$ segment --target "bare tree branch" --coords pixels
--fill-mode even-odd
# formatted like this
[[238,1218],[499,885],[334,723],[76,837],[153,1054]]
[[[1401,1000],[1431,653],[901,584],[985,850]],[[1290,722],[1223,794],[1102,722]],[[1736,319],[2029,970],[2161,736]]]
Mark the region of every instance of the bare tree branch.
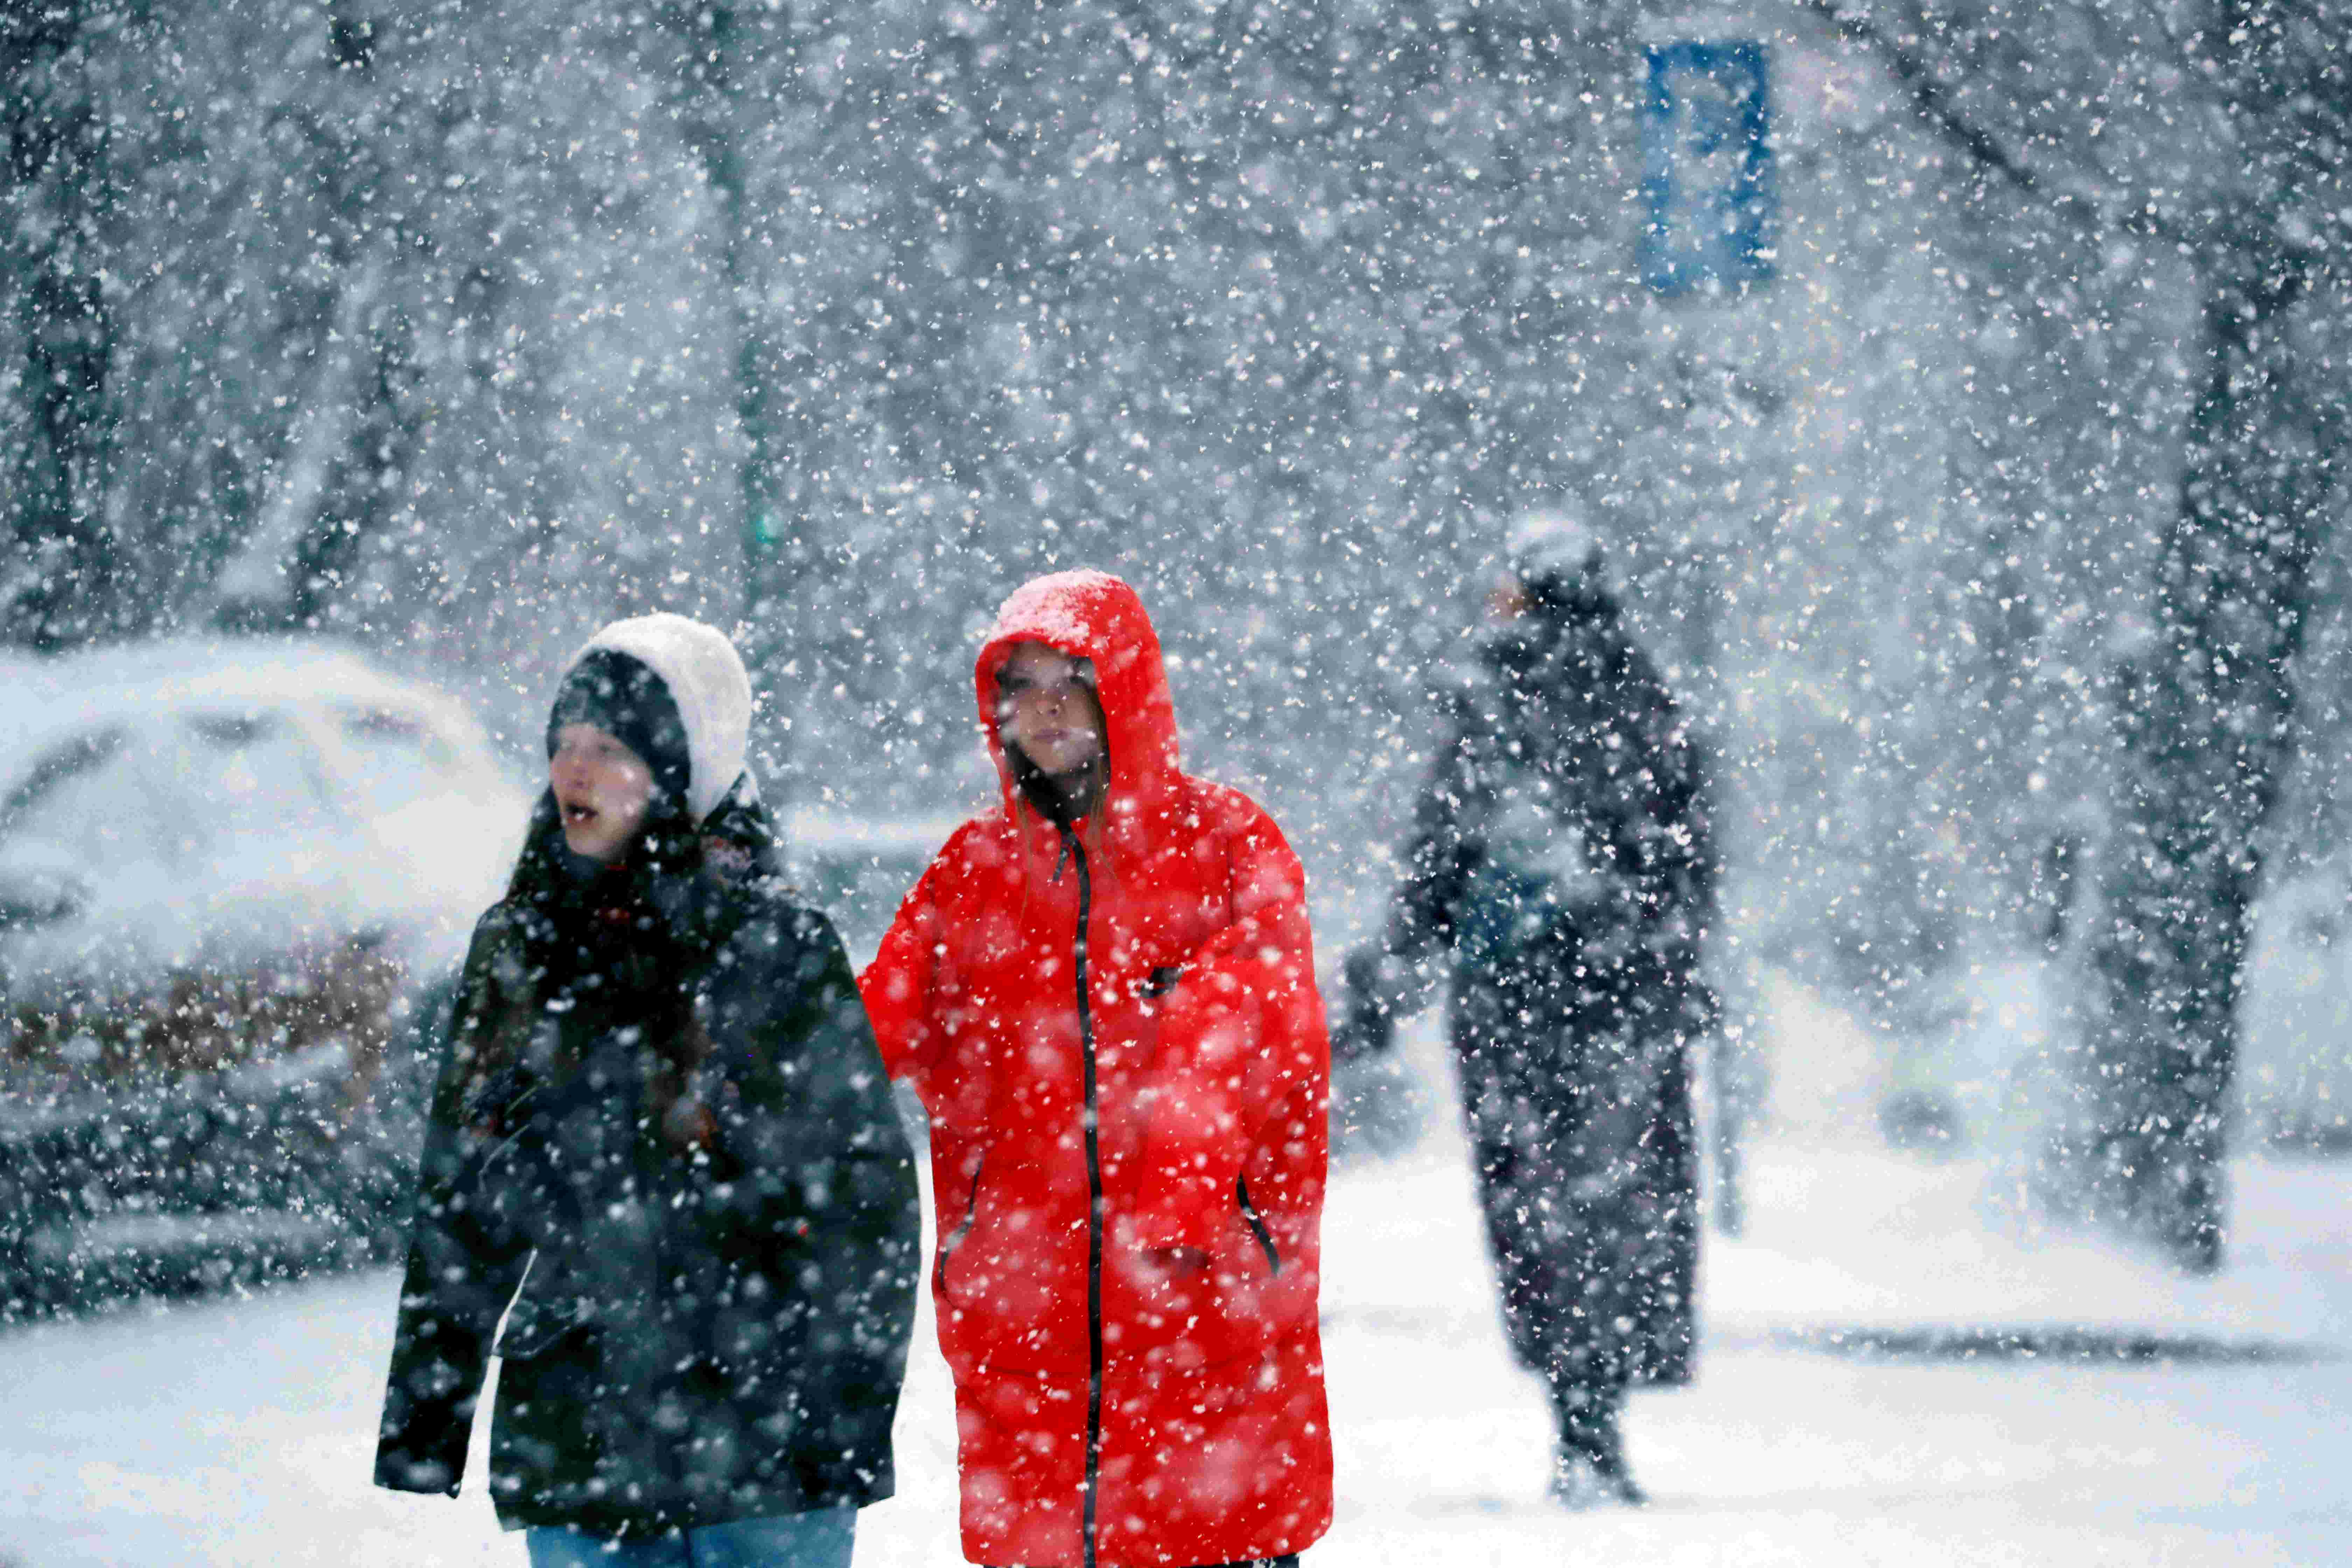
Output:
[[1869,20],[1842,7],[1835,0],[1805,0],[1810,7],[1825,19],[1841,37],[1864,45],[1881,58],[1910,93],[1921,116],[1967,153],[1976,163],[1998,174],[2020,193],[2039,196],[2042,188],[2036,174],[2009,153],[1993,137],[1961,116],[1952,103],[1950,92],[1923,60],[1890,37]]
[[1868,19],[1842,6],[1837,0],[1803,0],[1807,7],[1824,19],[1841,37],[1860,44],[1879,57],[1908,92],[1921,119],[2009,188],[2040,205],[2053,216],[2071,224],[2085,238],[2112,231],[2179,243],[2187,241],[2184,232],[2145,205],[2119,213],[2108,213],[2083,195],[2055,191],[1990,133],[1968,120],[1953,104],[1951,91],[1927,63]]

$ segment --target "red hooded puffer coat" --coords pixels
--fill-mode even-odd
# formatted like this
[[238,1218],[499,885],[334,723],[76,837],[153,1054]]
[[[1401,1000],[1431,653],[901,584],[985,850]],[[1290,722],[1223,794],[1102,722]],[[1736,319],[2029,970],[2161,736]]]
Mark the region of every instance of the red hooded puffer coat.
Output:
[[[929,1112],[940,1243],[932,1278],[940,1334],[958,1392],[963,1550],[974,1563],[1030,1567],[1220,1564],[1300,1551],[1326,1531],[1331,1514],[1330,1452],[1318,1325],[1320,1211],[1326,1179],[1328,1052],[1298,862],[1272,820],[1247,797],[1181,773],[1173,710],[1158,640],[1138,596],[1117,578],[1082,571],[1034,580],[1008,599],[976,665],[978,707],[1003,785],[1003,805],[956,832],[908,898],[860,985],[891,1073],[912,1079]],[[996,672],[1024,639],[1092,660],[1107,725],[1111,777],[1103,803],[1068,841],[1021,799],[995,726]],[[1147,1249],[1193,1247],[1210,1262],[1163,1269]]]

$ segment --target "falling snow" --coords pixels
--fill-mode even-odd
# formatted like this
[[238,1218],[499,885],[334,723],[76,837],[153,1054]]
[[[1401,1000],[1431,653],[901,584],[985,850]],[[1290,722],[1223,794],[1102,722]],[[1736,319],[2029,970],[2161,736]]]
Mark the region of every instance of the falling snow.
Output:
[[[505,1561],[472,1477],[456,1506],[365,1490],[428,1139],[527,1127],[521,1078],[453,1095],[497,951],[458,973],[484,909],[530,896],[693,939],[585,965],[513,1011],[518,1040],[613,980],[667,1022],[607,1051],[674,1144],[678,1201],[758,1207],[709,1169],[730,1117],[846,1141],[758,1199],[823,1230],[960,1122],[859,1056],[833,1120],[793,1066],[740,1108],[723,1064],[751,969],[803,952],[835,1004],[957,825],[1013,800],[971,707],[974,657],[1003,610],[1051,644],[1094,647],[1107,626],[1023,584],[1079,570],[1131,584],[1156,626],[1186,773],[1247,795],[1286,839],[1336,1047],[1320,1291],[1337,1520],[1308,1562],[2172,1562],[2343,1558],[2352,1268],[2340,1235],[2352,1132],[2352,614],[2342,457],[2352,430],[2352,4],[2345,0],[1766,0],[1693,10],[1623,0],[975,0],[949,4],[52,0],[0,13],[0,1384],[16,1393],[0,1568],[122,1561]],[[548,778],[551,703],[592,632],[659,610],[717,626],[748,668],[691,876],[566,905]],[[1690,1386],[1633,1391],[1624,1438],[1652,1507],[1569,1513],[1545,1497],[1545,1398],[1505,1349],[1535,1300],[1600,1301],[1632,1279],[1696,1334]],[[908,1231],[828,1333],[887,1371],[909,1343],[895,1498],[870,1511],[860,1563],[938,1563],[956,1552],[955,1416]],[[1595,597],[1638,680],[1585,674],[1543,702],[1495,676],[1550,571]],[[1632,1214],[1534,1271],[1489,1260],[1603,1196]],[[1410,931],[1435,836],[1454,881]],[[1535,1145],[1576,1180],[1523,1183],[1501,1167]],[[705,670],[678,687],[708,774]],[[866,1040],[845,1015],[793,1037]],[[1610,993],[1637,955],[1663,978]]]

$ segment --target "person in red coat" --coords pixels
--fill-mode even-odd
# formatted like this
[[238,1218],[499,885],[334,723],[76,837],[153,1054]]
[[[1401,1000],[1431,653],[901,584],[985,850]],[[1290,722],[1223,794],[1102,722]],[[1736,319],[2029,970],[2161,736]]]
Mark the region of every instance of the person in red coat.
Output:
[[914,888],[860,984],[889,1072],[911,1079],[929,1114],[939,1237],[931,1283],[941,1345],[957,1390],[963,1551],[990,1568],[1186,1568],[1290,1562],[1329,1526],[1331,1457],[1318,1325],[1320,1212],[1326,1182],[1328,1052],[1299,863],[1272,819],[1244,795],[1182,773],[1172,703],[1157,637],[1135,591],[1103,573],[1073,571],[1033,580],[1007,599],[976,663],[978,710],[1003,785],[1002,804],[957,830]]

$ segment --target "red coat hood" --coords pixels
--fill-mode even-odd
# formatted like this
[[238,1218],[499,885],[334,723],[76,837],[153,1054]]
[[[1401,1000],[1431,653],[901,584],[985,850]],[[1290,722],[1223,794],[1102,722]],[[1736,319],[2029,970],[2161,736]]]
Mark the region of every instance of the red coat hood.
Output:
[[1099,571],[1079,570],[1041,576],[1023,585],[1005,600],[975,664],[975,695],[991,756],[996,764],[1007,813],[1015,815],[1020,797],[1004,752],[996,718],[996,679],[1015,644],[1032,640],[1092,662],[1106,723],[1110,774],[1105,806],[1109,822],[1119,823],[1167,793],[1177,781],[1180,764],[1177,726],[1160,641],[1139,597],[1126,582]]

